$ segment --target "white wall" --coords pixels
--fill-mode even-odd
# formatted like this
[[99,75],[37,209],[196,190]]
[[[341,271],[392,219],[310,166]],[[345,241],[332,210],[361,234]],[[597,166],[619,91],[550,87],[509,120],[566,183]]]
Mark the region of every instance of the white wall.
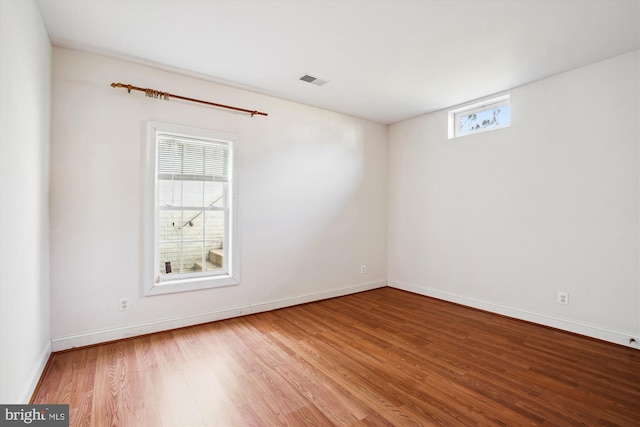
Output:
[[[390,285],[624,344],[632,337],[640,338],[639,230],[639,149],[640,137],[639,55],[638,51],[511,90],[512,127],[451,140],[447,140],[447,110],[391,125],[389,132],[389,225],[388,270]],[[562,306],[555,301],[559,289],[570,293],[570,303]]]
[[35,3],[28,1],[0,1],[0,169],[0,403],[28,403],[50,353],[49,252],[49,200],[48,196],[49,174],[49,135],[51,96],[51,46]]
[[[386,186],[387,126],[101,56],[53,48],[53,72],[51,236],[52,342],[54,350],[268,309],[386,285]],[[239,214],[241,254],[241,282],[239,286],[148,297],[142,296],[142,188],[144,173],[144,121],[152,120],[239,134]],[[112,82],[128,83],[215,102],[268,112],[268,117],[248,115],[175,100],[169,101],[148,98],[142,93],[110,88]],[[131,310],[118,312],[118,298],[131,297]],[[360,274],[360,264],[367,264],[367,274]]]

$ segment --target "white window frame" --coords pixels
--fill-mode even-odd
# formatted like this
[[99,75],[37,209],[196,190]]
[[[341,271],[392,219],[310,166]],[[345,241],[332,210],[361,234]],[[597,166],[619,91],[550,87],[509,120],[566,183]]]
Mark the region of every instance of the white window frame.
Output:
[[[144,292],[146,296],[235,285],[240,284],[240,268],[237,203],[237,179],[238,139],[236,135],[204,129],[192,128],[183,126],[152,121],[148,121],[146,128],[146,143],[147,153],[144,189],[144,224],[143,228],[144,238]],[[158,134],[170,134],[180,137],[195,138],[214,141],[228,145],[229,150],[228,215],[225,227],[226,244],[223,246],[225,263],[227,267],[222,273],[213,271],[209,274],[184,274],[174,280],[170,279],[160,280],[157,271],[159,263],[159,210],[156,203],[157,193],[156,183],[158,178],[156,173],[157,165],[156,152]]]
[[510,114],[509,122],[510,123],[486,128],[481,128],[465,133],[460,133],[460,118],[474,113],[478,113],[508,105],[510,106],[510,94],[505,95],[485,100],[454,109],[449,111],[448,116],[448,139],[462,137],[479,133],[491,131],[508,127],[511,125],[511,111]]

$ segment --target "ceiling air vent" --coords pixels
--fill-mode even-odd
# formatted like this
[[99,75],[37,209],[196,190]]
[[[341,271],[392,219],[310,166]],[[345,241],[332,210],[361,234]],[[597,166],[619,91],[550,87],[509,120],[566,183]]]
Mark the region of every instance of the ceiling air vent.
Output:
[[325,84],[329,82],[307,74],[306,74],[299,79],[301,80],[318,86],[322,86]]

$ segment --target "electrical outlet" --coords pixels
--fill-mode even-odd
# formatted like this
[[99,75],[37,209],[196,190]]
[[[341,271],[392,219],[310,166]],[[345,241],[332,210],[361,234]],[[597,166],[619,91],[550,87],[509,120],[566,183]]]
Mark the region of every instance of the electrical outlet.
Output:
[[557,296],[557,302],[560,304],[567,305],[569,302],[569,294],[568,292],[558,291]]
[[365,274],[366,272],[366,265],[361,265],[361,274]]
[[129,297],[123,297],[119,299],[119,311],[127,311],[129,308]]

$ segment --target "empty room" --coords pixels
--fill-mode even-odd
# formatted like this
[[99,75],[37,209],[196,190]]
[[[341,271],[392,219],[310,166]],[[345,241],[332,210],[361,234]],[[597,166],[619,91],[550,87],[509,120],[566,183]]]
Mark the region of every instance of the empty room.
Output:
[[640,418],[640,0],[456,0],[452,1],[332,0],[0,0],[0,425],[143,426],[525,426],[635,426]]

